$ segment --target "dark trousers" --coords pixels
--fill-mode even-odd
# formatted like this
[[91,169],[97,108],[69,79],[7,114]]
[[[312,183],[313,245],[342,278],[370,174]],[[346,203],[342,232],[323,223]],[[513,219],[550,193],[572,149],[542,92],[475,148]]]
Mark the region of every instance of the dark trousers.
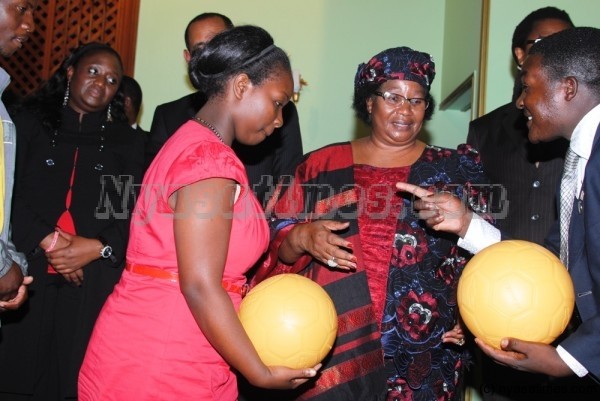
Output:
[[[1,347],[10,349],[3,349],[3,358],[1,363],[10,366],[19,356],[19,347],[35,347],[34,360],[17,362],[21,367],[19,374],[12,380],[19,381],[19,376],[25,376],[28,383],[4,383],[0,385],[0,401],[55,401],[76,400],[76,377],[72,377],[74,369],[72,365],[76,362],[72,356],[73,350],[73,340],[78,328],[76,316],[81,302],[81,293],[80,289],[64,280],[61,275],[50,275],[44,278],[43,290],[31,284],[29,305],[24,308],[22,318],[17,321],[3,321]],[[23,367],[24,362],[29,369]]]

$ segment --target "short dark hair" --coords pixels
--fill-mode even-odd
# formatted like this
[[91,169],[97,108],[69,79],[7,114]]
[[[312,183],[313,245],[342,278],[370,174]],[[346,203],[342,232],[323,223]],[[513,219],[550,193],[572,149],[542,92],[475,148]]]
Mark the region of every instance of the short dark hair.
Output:
[[600,29],[588,27],[580,27],[565,30],[551,35],[532,46],[528,57],[535,55],[541,56],[541,67],[548,79],[555,82],[570,76],[575,77],[579,83],[591,89],[596,95],[600,96]]
[[566,11],[550,6],[535,10],[529,14],[517,25],[513,34],[511,46],[511,53],[516,63],[519,63],[514,53],[514,49],[518,47],[523,49],[526,45],[526,41],[528,37],[533,29],[535,24],[543,20],[553,19],[560,20],[573,27],[574,25],[569,15]]
[[139,112],[142,102],[142,90],[138,82],[133,78],[127,75],[123,75],[121,84],[120,89],[124,96],[130,98],[132,102],[133,107],[136,114]]
[[208,98],[223,92],[226,84],[233,75],[243,72],[247,74],[251,82],[258,86],[265,80],[271,77],[274,71],[281,69],[286,70],[291,74],[291,67],[289,59],[285,52],[274,44],[272,36],[262,28],[250,25],[236,27],[218,34],[202,48],[192,53],[192,57],[189,63],[189,74],[192,84]]
[[232,21],[226,16],[222,14],[214,12],[207,12],[198,15],[191,20],[186,27],[184,35],[184,40],[188,51],[192,52],[193,49],[190,48],[189,32],[192,25],[197,22],[205,20],[211,18],[218,18],[222,19],[227,28],[230,29],[234,27]]
[[[365,123],[366,125],[371,126],[371,117],[367,109],[366,102],[370,97],[375,96],[373,92],[379,91],[382,83],[365,83],[365,84],[356,86],[355,89],[352,106],[355,112],[355,116],[361,121]],[[428,107],[425,111],[424,120],[431,120],[436,105],[433,97],[428,90],[425,98],[428,103]]]

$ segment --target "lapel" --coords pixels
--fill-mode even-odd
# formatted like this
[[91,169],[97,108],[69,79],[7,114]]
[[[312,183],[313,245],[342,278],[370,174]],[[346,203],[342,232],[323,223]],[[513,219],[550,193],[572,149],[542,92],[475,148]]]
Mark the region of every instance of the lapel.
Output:
[[600,223],[600,157],[598,153],[600,145],[600,125],[596,131],[589,160],[586,166],[582,190],[574,204],[569,229],[569,270],[574,282],[576,293],[587,292],[592,283],[589,275],[588,252],[599,252],[596,244],[600,243],[599,229]]

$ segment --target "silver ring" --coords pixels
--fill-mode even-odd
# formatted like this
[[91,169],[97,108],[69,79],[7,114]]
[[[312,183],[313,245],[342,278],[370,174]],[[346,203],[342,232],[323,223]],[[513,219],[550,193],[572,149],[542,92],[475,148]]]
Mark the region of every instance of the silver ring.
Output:
[[332,268],[338,267],[338,263],[336,262],[336,258],[334,257],[330,257],[332,258],[327,260],[327,265]]
[[465,342],[464,338],[460,338],[462,339],[457,340],[456,344],[459,346],[463,346],[465,343]]

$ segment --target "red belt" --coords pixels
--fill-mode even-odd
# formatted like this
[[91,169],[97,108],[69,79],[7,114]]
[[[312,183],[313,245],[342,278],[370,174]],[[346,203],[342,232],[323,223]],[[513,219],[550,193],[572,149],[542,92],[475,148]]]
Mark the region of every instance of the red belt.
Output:
[[[160,268],[152,266],[138,264],[127,262],[125,268],[127,270],[133,273],[160,279],[168,280],[174,282],[179,282],[178,273],[170,272]],[[222,286],[226,291],[240,294],[243,298],[248,291],[248,283],[240,286],[227,281],[222,281]]]

